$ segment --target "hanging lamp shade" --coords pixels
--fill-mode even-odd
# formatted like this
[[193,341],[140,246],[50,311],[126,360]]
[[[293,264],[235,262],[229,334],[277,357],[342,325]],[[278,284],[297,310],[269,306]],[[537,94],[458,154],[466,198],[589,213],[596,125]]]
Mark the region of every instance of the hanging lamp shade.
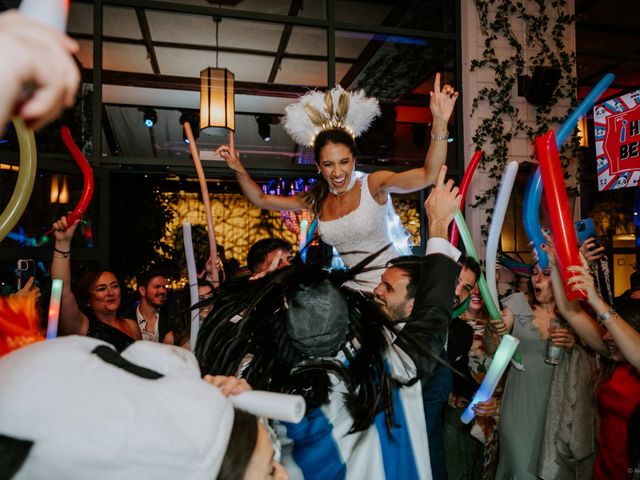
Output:
[[200,76],[201,81],[200,104],[200,126],[201,130],[211,127],[224,128],[234,131],[234,117],[235,113],[234,96],[234,74],[225,68],[216,68],[210,67],[201,71]]

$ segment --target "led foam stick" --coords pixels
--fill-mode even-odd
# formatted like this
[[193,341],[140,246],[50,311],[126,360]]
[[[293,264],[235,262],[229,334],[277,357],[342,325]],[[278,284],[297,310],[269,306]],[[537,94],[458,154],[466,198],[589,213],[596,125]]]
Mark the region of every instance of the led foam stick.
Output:
[[19,9],[20,13],[32,19],[54,28],[61,32],[65,32],[66,28],[69,0],[22,0]]
[[294,395],[263,391],[247,391],[237,395],[232,395],[228,397],[234,407],[248,412],[258,416],[294,423],[299,423],[305,415],[306,409],[304,398],[298,395]]
[[[183,237],[188,276],[191,306],[199,302],[197,273],[192,240],[192,234],[191,225],[187,220],[182,223],[183,229]],[[199,309],[195,309],[191,311],[190,338],[190,348],[193,353],[195,347],[199,330]]]
[[475,416],[473,408],[478,402],[483,402],[489,400],[493,394],[495,389],[506,369],[511,358],[515,356],[516,350],[519,343],[519,339],[507,334],[501,337],[499,348],[495,353],[485,377],[479,388],[474,395],[472,400],[467,407],[461,416],[461,421],[466,424],[472,421]]
[[[486,307],[491,319],[496,320],[503,320],[489,290],[484,274],[481,271],[480,277],[476,280]],[[458,210],[455,215],[455,221],[458,227],[467,254],[478,261],[477,253],[470,233],[467,227],[462,213]],[[513,357],[514,366],[520,370],[524,370],[521,355],[516,351]]]
[[[541,177],[540,168],[538,168],[529,189],[529,195],[525,196],[524,206],[523,210],[524,214],[524,223],[526,232],[529,238],[533,243],[537,253],[540,266],[547,269],[548,263],[548,259],[546,253],[541,249],[540,245],[545,241],[541,231],[541,226],[539,218],[539,211],[543,187]],[[557,147],[559,150],[566,139],[576,126],[579,119],[587,113],[612,83],[616,76],[611,73],[607,73],[595,86],[576,109],[559,128],[556,137]]]
[[495,305],[499,305],[498,298],[498,293],[496,279],[496,264],[498,245],[503,224],[513,187],[519,167],[518,161],[513,161],[508,163],[503,173],[499,191],[496,198],[491,225],[488,233],[486,257],[486,279],[489,290]]
[[554,132],[550,131],[546,134],[536,138],[536,148],[540,166],[541,175],[545,186],[544,190],[548,205],[556,257],[565,288],[565,292],[569,300],[581,299],[586,301],[587,297],[586,292],[581,290],[577,291],[567,287],[567,280],[578,273],[567,271],[567,267],[572,265],[581,266],[581,261],[578,250],[578,244],[574,225],[571,214],[565,183]]
[[[463,175],[460,185],[459,193],[461,194],[460,210],[463,211],[465,206],[466,196],[470,183],[470,182],[483,155],[481,150],[477,150],[472,157]],[[450,243],[457,248],[458,244],[459,231],[455,222],[454,222],[451,228],[450,237]]]
[[53,279],[52,281],[50,301],[48,312],[48,319],[46,336],[47,340],[57,338],[58,328],[58,324],[61,301],[63,282],[61,279]]
[[[219,285],[219,278],[217,266],[217,252],[213,220],[208,189],[198,149],[189,122],[184,122],[184,129],[189,141],[189,147],[197,173],[202,194],[206,217],[207,217],[208,235],[210,250],[210,256],[212,260],[212,268],[213,284],[216,289]],[[233,132],[231,132],[231,148],[233,148]]]
[[20,167],[15,187],[9,202],[0,216],[0,241],[6,237],[17,223],[22,215],[29,201],[33,188],[36,176],[37,162],[37,154],[33,130],[27,128],[22,120],[16,117],[12,119],[16,132],[18,140],[20,153]]

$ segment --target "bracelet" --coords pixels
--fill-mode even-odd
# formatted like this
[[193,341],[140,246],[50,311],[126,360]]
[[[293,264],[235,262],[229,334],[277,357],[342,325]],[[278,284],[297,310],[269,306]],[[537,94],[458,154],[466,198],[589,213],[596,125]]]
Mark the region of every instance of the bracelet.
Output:
[[70,250],[68,251],[63,251],[58,249],[54,247],[54,252],[56,252],[62,255],[62,258],[68,258],[71,252]]
[[445,131],[445,133],[441,135],[435,135],[432,131],[431,134],[431,139],[437,141],[448,141],[449,136],[449,132],[447,131]]
[[604,322],[615,315],[616,315],[616,311],[612,308],[611,308],[606,312],[602,313],[598,313],[597,316],[598,320],[602,323]]

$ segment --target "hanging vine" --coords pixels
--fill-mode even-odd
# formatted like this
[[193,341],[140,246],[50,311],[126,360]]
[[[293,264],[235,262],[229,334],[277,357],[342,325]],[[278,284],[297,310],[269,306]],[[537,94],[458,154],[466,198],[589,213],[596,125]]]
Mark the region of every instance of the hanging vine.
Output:
[[[483,104],[489,104],[491,114],[482,120],[474,133],[472,139],[477,148],[482,148],[485,152],[481,165],[495,181],[495,185],[480,195],[476,195],[473,207],[492,203],[497,193],[501,176],[508,159],[510,142],[519,134],[524,134],[531,142],[537,136],[548,131],[551,125],[563,121],[564,117],[553,116],[553,107],[563,100],[568,100],[572,108],[577,104],[576,96],[577,84],[574,72],[575,52],[566,49],[564,36],[568,27],[575,22],[575,15],[567,13],[567,0],[546,1],[542,0],[474,0],[479,16],[481,31],[485,39],[482,55],[471,62],[470,70],[489,69],[494,72],[494,86],[482,88],[472,103],[472,114]],[[560,69],[561,77],[549,103],[543,106],[537,106],[535,124],[527,124],[514,102],[518,76],[533,71],[536,66],[550,66]],[[573,135],[567,141],[561,152],[561,160],[567,179],[569,162],[579,155],[579,145],[577,137]],[[512,31],[512,23],[523,20],[525,27],[524,39],[527,47],[537,52],[529,58],[525,58],[525,49],[520,38]],[[496,52],[496,44],[505,40],[509,44],[511,54],[501,59]],[[487,209],[487,223],[482,226],[482,234],[486,237],[493,209]],[[553,18],[549,14],[552,10],[555,14]]]

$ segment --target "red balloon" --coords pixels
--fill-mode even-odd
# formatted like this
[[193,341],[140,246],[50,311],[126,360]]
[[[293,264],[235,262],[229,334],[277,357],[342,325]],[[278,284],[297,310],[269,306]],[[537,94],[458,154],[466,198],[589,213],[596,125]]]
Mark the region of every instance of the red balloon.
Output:
[[556,258],[563,281],[568,300],[582,299],[587,300],[587,294],[583,291],[574,291],[567,287],[567,280],[577,273],[566,271],[569,265],[581,266],[581,261],[578,249],[578,243],[572,218],[565,183],[554,132],[552,129],[546,134],[536,138],[536,147],[548,210],[551,223],[552,236],[554,240]]
[[[460,186],[459,192],[461,196],[460,211],[464,210],[466,195],[470,182],[482,157],[482,150],[477,150],[472,157],[463,175]],[[450,243],[457,248],[459,236],[459,233],[456,222],[452,222],[452,225],[450,235]]]
[[75,221],[80,219],[84,216],[93,196],[94,188],[94,177],[92,169],[89,163],[75,143],[67,126],[63,126],[61,129],[62,140],[69,151],[72,155],[76,163],[82,172],[84,184],[82,196],[74,209],[68,216],[67,220],[68,226],[72,226]]

